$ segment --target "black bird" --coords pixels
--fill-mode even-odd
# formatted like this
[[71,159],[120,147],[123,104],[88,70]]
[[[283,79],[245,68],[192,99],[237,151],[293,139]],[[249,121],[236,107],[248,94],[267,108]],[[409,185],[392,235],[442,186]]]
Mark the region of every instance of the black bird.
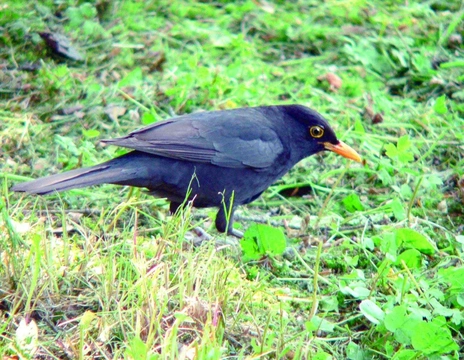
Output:
[[233,214],[236,206],[253,202],[274,182],[285,174],[298,162],[304,158],[325,150],[329,150],[360,163],[361,158],[352,148],[339,140],[325,119],[317,112],[301,105],[281,105],[195,113],[161,121],[131,133],[124,137],[102,141],[106,143],[135,150],[93,167],[78,169],[16,185],[11,190],[39,195],[106,183],[147,188],[152,195],[167,198],[170,202],[170,211],[175,212],[186,200],[192,200],[194,208],[219,207],[215,223],[218,231],[240,236],[233,228]]

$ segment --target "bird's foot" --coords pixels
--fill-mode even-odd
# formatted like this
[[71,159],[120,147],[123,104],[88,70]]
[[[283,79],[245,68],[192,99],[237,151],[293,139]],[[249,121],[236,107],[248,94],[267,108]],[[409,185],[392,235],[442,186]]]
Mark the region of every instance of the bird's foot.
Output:
[[[225,246],[229,247],[230,246],[236,247],[238,244],[237,238],[243,238],[243,233],[237,230],[233,229],[233,232],[229,231],[226,238],[222,236],[217,237],[215,241],[216,246],[222,247]],[[196,247],[203,245],[204,243],[213,239],[213,236],[207,233],[202,227],[196,227],[191,230],[191,235],[193,235],[191,238],[192,244]],[[234,237],[229,237],[229,235],[232,236]]]
[[240,239],[243,238],[243,232],[240,231],[236,229],[232,228],[228,230],[228,235],[231,235],[236,237]]
[[212,240],[212,236],[207,233],[203,228],[200,227],[196,227],[192,229],[192,231],[195,235],[193,242],[194,246],[199,246],[203,244],[203,242]]

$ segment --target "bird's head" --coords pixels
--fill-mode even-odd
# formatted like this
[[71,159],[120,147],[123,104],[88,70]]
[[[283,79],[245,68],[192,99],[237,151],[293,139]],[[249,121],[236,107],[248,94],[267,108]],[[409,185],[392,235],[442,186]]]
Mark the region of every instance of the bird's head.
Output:
[[313,110],[304,106],[298,105],[289,105],[285,107],[285,112],[304,126],[300,127],[305,131],[304,138],[309,142],[310,148],[312,153],[327,150],[334,152],[344,157],[358,162],[362,162],[360,155],[352,148],[340,140],[338,140],[333,130],[325,119],[320,114]]

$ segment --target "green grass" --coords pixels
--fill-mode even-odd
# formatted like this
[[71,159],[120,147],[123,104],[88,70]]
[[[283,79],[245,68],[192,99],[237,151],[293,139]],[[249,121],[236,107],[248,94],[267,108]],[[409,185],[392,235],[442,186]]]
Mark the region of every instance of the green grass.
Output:
[[[115,1],[76,2],[70,1],[9,1],[0,7],[0,164],[1,191],[0,206],[0,354],[5,357],[64,359],[68,358],[189,359],[247,358],[326,359],[457,359],[464,351],[464,105],[462,40],[464,8],[459,1],[275,1],[157,2]],[[100,146],[98,140],[122,135],[154,121],[194,111],[297,102],[315,108],[327,118],[341,139],[357,149],[367,163],[354,165],[334,154],[317,155],[303,161],[258,200],[238,212],[238,225],[245,230],[255,221],[271,224],[285,233],[288,248],[284,253],[262,248],[256,257],[246,255],[232,240],[214,232],[214,211],[190,209],[170,217],[166,200],[149,198],[143,191],[104,186],[42,197],[25,196],[8,191],[13,183],[101,162],[122,153],[121,149]],[[85,59],[82,63],[53,56],[38,34],[44,30],[65,34]],[[196,248],[192,227],[202,226],[214,239]],[[329,72],[341,78],[341,87],[333,92],[325,78]],[[308,190],[304,196],[285,197],[295,187]],[[38,65],[35,71],[20,70],[31,63]]]

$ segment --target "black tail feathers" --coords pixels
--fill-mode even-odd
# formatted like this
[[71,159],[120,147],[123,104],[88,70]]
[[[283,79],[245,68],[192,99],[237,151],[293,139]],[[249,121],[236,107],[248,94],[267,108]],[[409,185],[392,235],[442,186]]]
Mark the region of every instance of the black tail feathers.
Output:
[[105,183],[125,185],[130,183],[136,186],[138,185],[133,183],[135,179],[143,186],[151,180],[147,178],[146,166],[143,166],[146,161],[147,154],[143,154],[135,151],[101,164],[92,167],[73,170],[59,174],[41,178],[28,182],[18,184],[12,187],[12,190],[16,192],[24,192],[41,195],[73,189],[81,188]]

